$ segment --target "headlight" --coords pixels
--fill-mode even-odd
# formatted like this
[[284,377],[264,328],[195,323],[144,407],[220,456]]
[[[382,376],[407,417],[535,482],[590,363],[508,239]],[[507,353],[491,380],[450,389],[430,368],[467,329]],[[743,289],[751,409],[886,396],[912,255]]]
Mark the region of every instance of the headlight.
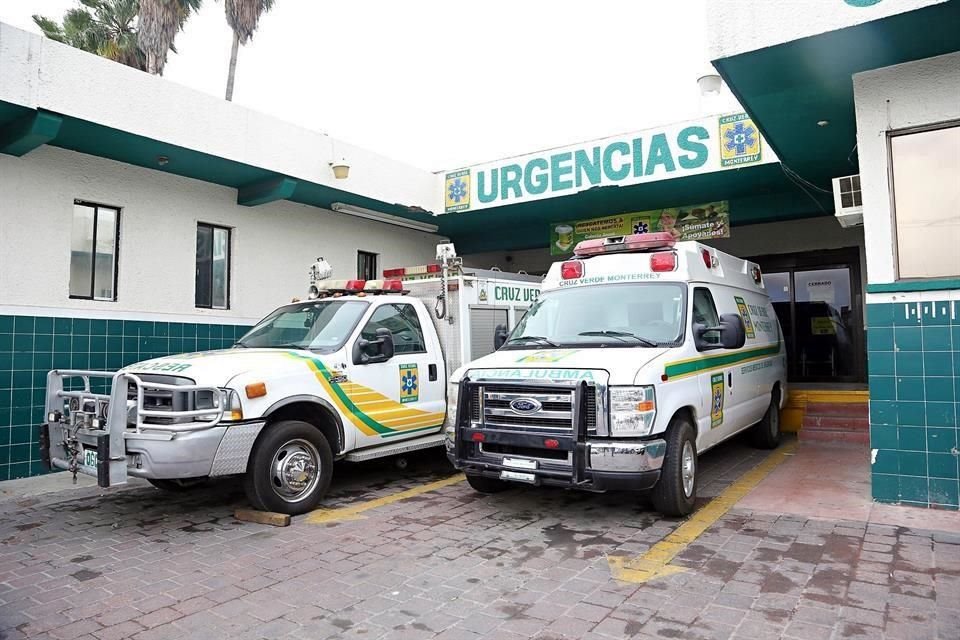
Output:
[[228,420],[243,420],[243,414],[240,397],[237,391],[229,389],[222,389],[224,408],[223,419]]
[[447,382],[447,412],[444,424],[444,432],[449,440],[454,440],[454,436],[455,424],[458,408],[459,383],[455,382]]
[[611,387],[610,392],[611,407],[610,413],[611,436],[646,436],[651,432],[656,414],[655,397],[654,387],[650,386]]

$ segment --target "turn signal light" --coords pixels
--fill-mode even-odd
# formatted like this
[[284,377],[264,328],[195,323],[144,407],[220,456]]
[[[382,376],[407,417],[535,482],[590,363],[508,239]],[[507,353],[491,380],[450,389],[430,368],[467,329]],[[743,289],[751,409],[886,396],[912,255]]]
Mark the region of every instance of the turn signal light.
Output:
[[642,401],[637,404],[636,410],[639,412],[645,412],[654,411],[655,407],[655,403],[652,401]]
[[583,277],[584,270],[584,266],[583,262],[574,260],[575,261],[567,261],[561,264],[561,277],[566,280],[573,279],[577,279]]
[[471,437],[472,441],[475,442],[484,442],[485,440],[485,434],[484,434],[480,432],[474,432]]
[[251,399],[265,396],[267,392],[266,386],[264,382],[259,382],[246,385],[245,390],[246,396]]
[[664,272],[675,271],[677,264],[677,255],[673,252],[660,252],[651,255],[651,268],[653,272]]

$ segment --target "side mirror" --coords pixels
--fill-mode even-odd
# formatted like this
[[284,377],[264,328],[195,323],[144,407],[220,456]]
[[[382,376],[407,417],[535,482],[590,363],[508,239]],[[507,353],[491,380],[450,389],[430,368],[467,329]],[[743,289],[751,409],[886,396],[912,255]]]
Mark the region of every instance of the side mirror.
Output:
[[353,358],[354,364],[373,364],[387,361],[393,358],[395,354],[395,347],[392,334],[389,329],[380,327],[376,331],[376,338],[372,340],[368,340],[363,338],[358,339],[353,348]]
[[739,314],[722,314],[720,317],[720,341],[723,348],[728,349],[737,349],[741,348],[745,345],[746,337],[745,327],[742,318]]
[[695,323],[693,326],[693,335],[695,345],[698,351],[704,351],[718,348],[722,345],[715,340],[707,340],[706,335],[710,333],[715,334],[720,331],[720,327],[711,327],[703,323]]
[[499,350],[506,342],[509,336],[509,332],[505,325],[496,325],[494,332],[494,349]]

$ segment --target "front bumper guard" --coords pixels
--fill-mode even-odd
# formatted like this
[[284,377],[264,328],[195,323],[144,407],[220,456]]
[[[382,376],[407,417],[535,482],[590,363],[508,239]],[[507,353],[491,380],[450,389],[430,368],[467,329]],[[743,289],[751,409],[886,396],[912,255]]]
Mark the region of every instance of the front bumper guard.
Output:
[[[662,439],[631,441],[587,438],[586,416],[587,394],[595,392],[593,386],[583,381],[574,386],[574,428],[571,435],[546,435],[517,430],[493,429],[470,423],[466,403],[476,383],[464,378],[460,383],[458,409],[452,441],[447,439],[447,454],[453,465],[466,473],[501,479],[502,472],[521,473],[533,478],[532,484],[542,484],[592,490],[648,490],[658,482],[666,451],[666,441]],[[553,451],[569,452],[569,461],[560,461],[531,456],[489,453],[480,450],[477,434],[482,434],[482,443],[525,448],[543,448],[544,438],[556,440]],[[536,468],[520,468],[503,464],[504,458],[523,458],[536,462]]]
[[[126,483],[128,474],[128,459],[125,439],[169,441],[182,434],[212,429],[223,419],[225,400],[220,389],[195,385],[171,385],[144,381],[134,373],[81,370],[53,370],[48,373],[46,396],[46,423],[40,427],[40,458],[52,469],[61,469],[96,477],[100,487],[107,487]],[[144,407],[144,388],[174,392],[209,391],[216,400],[216,407],[186,411],[160,411]],[[171,424],[143,423],[147,417],[190,419],[186,422]],[[110,379],[110,388],[107,394],[93,391],[90,381]],[[64,380],[80,378],[83,389],[65,390]],[[96,466],[88,464],[87,451],[96,451]],[[129,384],[135,385],[136,399],[128,399]],[[63,411],[66,402],[69,411]]]

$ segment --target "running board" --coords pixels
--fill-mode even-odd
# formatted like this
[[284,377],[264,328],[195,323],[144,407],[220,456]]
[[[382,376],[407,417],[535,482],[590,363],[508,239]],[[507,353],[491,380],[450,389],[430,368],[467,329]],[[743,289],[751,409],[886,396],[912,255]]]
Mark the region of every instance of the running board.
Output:
[[429,448],[442,446],[445,438],[443,432],[405,441],[381,445],[352,452],[347,455],[345,459],[351,462],[361,462],[388,456],[396,455]]

